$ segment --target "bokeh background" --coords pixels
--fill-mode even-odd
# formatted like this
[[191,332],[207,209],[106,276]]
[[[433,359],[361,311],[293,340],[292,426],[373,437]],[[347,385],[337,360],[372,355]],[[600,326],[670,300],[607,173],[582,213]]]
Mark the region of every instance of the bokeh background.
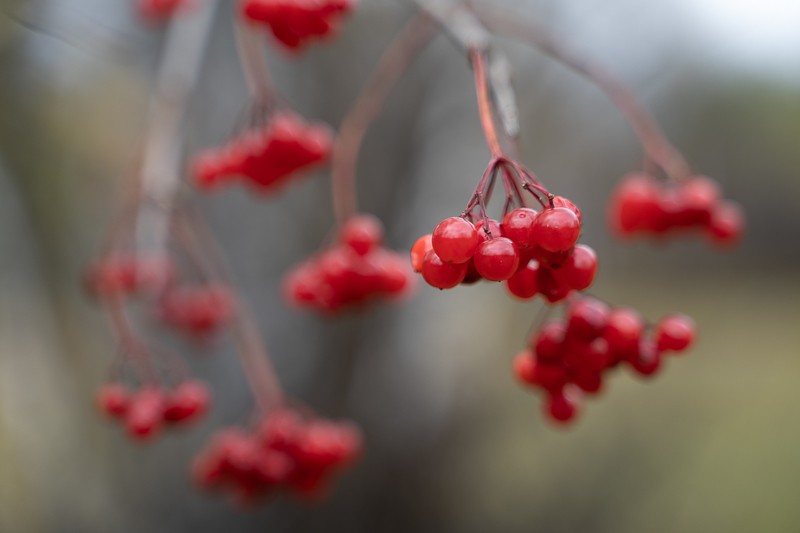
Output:
[[[513,302],[491,284],[442,293],[422,286],[411,301],[331,320],[287,309],[280,297],[280,275],[322,244],[332,221],[326,173],[311,177],[275,199],[257,198],[238,188],[192,198],[209,220],[230,259],[238,288],[249,298],[287,391],[326,416],[354,418],[364,428],[368,449],[363,461],[339,480],[329,500],[310,508],[285,499],[247,513],[190,487],[187,462],[217,427],[245,422],[252,405],[228,338],[210,347],[182,345],[196,373],[213,385],[217,401],[210,417],[197,427],[139,447],[95,413],[92,402],[115,348],[102,314],[83,295],[79,281],[84,264],[96,252],[139,147],[147,101],[163,40],[161,31],[137,23],[128,0],[2,0],[0,4],[0,532],[164,531],[575,532],[795,532],[800,530],[800,389],[800,31],[800,6],[794,0],[512,1],[487,3],[546,24],[573,48],[611,69],[638,93],[697,171],[716,177],[749,214],[748,236],[737,250],[718,254],[699,241],[624,245],[608,235],[604,213],[606,198],[619,177],[640,165],[641,151],[620,115],[594,86],[527,47],[501,40],[513,63],[523,127],[523,159],[553,189],[575,200],[584,211],[584,239],[599,251],[602,266],[593,292],[608,300],[641,308],[652,320],[677,309],[694,316],[700,327],[700,340],[689,356],[671,361],[655,381],[644,383],[622,372],[569,430],[554,429],[543,422],[538,398],[514,384],[509,366],[542,304]],[[359,166],[360,203],[387,223],[389,244],[403,250],[441,219],[461,211],[487,161],[467,61],[447,40],[439,36],[408,72],[367,138]],[[409,4],[396,0],[364,0],[338,40],[295,58],[271,50],[269,60],[279,88],[301,113],[337,125],[390,37],[413,12]],[[229,2],[223,2],[184,136],[188,151],[224,140],[247,100],[232,38]]]

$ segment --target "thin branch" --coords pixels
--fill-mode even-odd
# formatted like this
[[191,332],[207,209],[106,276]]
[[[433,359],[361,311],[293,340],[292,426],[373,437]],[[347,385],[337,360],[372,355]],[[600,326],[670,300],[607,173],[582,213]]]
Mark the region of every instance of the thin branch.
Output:
[[274,98],[275,90],[271,79],[261,43],[261,37],[252,27],[240,18],[235,21],[234,25],[238,55],[240,60],[250,94],[253,101],[259,107],[271,103]]
[[193,10],[172,19],[170,25],[154,92],[151,103],[142,156],[141,172],[137,177],[141,182],[141,204],[136,223],[136,248],[150,247],[155,250],[162,250],[166,245],[170,215],[180,183],[181,149],[180,130],[201,66],[219,0],[204,0]]
[[628,88],[607,71],[587,61],[561,44],[558,39],[542,27],[514,16],[500,14],[494,9],[483,8],[479,10],[479,17],[495,31],[527,43],[589,79],[603,90],[625,117],[642,145],[647,157],[661,168],[670,179],[681,180],[688,178],[692,173],[688,164],[682,155],[666,138],[649,112],[641,106],[636,97]]
[[428,16],[421,12],[415,15],[400,31],[379,60],[375,68],[343,120],[333,148],[331,171],[333,204],[334,211],[338,225],[343,223],[357,211],[355,177],[358,155],[367,130],[380,113],[392,89],[418,54],[428,43],[434,34],[434,28]]

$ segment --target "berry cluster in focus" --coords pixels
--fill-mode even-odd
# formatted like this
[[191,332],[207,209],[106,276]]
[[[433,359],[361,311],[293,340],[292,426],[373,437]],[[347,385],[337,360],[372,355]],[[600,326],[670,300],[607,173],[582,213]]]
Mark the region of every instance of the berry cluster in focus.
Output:
[[529,207],[521,207],[508,212],[500,223],[493,219],[481,220],[476,224],[464,217],[450,217],[439,223],[431,235],[426,235],[417,240],[411,251],[412,267],[433,287],[444,289],[481,280],[504,281],[511,295],[527,300],[539,294],[552,303],[563,299],[574,290],[580,291],[589,287],[593,281],[597,266],[596,254],[589,246],[576,244],[581,231],[581,216],[577,207],[563,197],[555,197],[539,212]]

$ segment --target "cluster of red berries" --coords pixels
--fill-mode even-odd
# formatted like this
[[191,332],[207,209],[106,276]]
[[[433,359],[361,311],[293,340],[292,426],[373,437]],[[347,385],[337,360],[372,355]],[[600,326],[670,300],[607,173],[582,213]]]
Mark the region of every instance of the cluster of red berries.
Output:
[[98,407],[105,414],[123,423],[131,437],[140,440],[146,440],[156,435],[164,425],[183,425],[199,418],[206,413],[210,406],[211,400],[210,390],[201,382],[190,379],[179,384],[169,392],[155,386],[145,386],[135,391],[129,390],[125,385],[116,382],[103,385],[99,390],[96,397]]
[[670,315],[662,319],[647,336],[647,323],[636,310],[625,307],[612,308],[601,301],[590,297],[582,297],[570,305],[564,320],[549,322],[532,336],[528,347],[517,355],[514,362],[514,372],[522,383],[542,390],[546,395],[544,410],[547,417],[554,422],[565,423],[574,419],[577,415],[581,393],[595,394],[601,391],[605,374],[623,363],[629,365],[637,375],[651,377],[660,369],[662,354],[669,352],[682,352],[692,344],[695,334],[694,322],[684,315]]
[[287,491],[310,499],[322,496],[332,474],[357,458],[362,451],[362,439],[360,431],[353,424],[320,420],[303,420],[295,411],[280,410],[272,413],[251,433],[236,428],[220,431],[205,450],[194,459],[192,475],[196,483],[206,489],[228,489],[243,502],[255,502],[279,491]]
[[193,0],[137,0],[137,10],[141,18],[146,21],[156,23],[160,23],[166,21],[178,11],[192,5]]
[[550,302],[560,301],[574,290],[585,290],[594,281],[597,265],[596,255],[590,247],[576,244],[581,231],[581,215],[577,207],[563,197],[554,197],[551,204],[540,212],[526,207],[517,208],[506,214],[501,223],[490,219],[474,224],[464,217],[450,217],[439,223],[432,234],[420,237],[411,249],[411,261],[413,269],[422,275],[426,282],[436,288],[445,289],[482,280],[505,281],[510,294],[522,299],[529,299],[540,293]]
[[84,283],[88,293],[96,297],[123,296],[145,291],[153,291],[162,287],[174,278],[174,266],[168,257],[161,255],[136,254],[119,251],[107,254],[90,264],[85,274]]
[[214,333],[230,319],[235,311],[235,305],[234,296],[226,285],[219,283],[207,283],[196,285],[188,285],[172,288],[163,294],[159,302],[159,314],[164,322],[175,329],[195,337],[204,338]]
[[719,186],[713,179],[703,176],[696,176],[675,184],[661,182],[646,173],[634,173],[623,178],[611,197],[610,211],[611,225],[620,236],[632,236],[638,234],[660,235],[680,233],[689,230],[699,230],[705,232],[714,243],[722,245],[736,244],[744,230],[744,215],[738,204],[721,199]]
[[284,294],[288,301],[300,307],[325,312],[335,312],[381,299],[396,299],[408,293],[413,287],[412,275],[404,258],[399,254],[381,246],[384,232],[381,222],[371,215],[359,215],[351,218],[341,226],[336,243],[292,269],[284,281]]
[[245,18],[255,23],[267,26],[278,41],[288,48],[294,50],[299,49],[309,41],[334,35],[338,30],[341,18],[353,9],[354,0],[245,0],[242,5],[242,11]]
[[320,124],[310,124],[294,113],[283,110],[274,113],[263,126],[249,130],[230,140],[226,145],[201,152],[193,162],[193,175],[196,185],[204,190],[238,178],[243,179],[263,192],[273,192],[288,182],[290,178],[317,165],[324,163],[329,157],[332,145],[332,133],[327,126]]

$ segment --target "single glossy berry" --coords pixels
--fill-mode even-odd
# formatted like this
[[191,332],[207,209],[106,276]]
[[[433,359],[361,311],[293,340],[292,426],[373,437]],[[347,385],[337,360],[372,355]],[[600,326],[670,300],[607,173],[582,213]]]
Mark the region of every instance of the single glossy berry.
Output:
[[603,302],[594,298],[582,298],[570,307],[568,311],[567,330],[567,336],[589,341],[593,340],[601,334],[607,323],[611,312],[609,306]]
[[488,233],[485,229],[484,219],[479,219],[475,224],[475,228],[478,233],[479,241],[482,242],[494,238],[504,236],[501,223],[494,219],[488,219]]
[[479,243],[478,233],[472,223],[462,217],[451,217],[444,220],[437,225],[432,235],[432,246],[437,255],[445,262],[461,264],[468,261],[475,253]]
[[578,405],[579,401],[577,392],[570,389],[562,389],[557,391],[553,391],[548,394],[544,403],[544,411],[546,416],[553,422],[563,424],[569,423],[575,419],[578,413]]
[[532,209],[523,207],[512,210],[503,218],[502,225],[502,234],[513,242],[520,248],[528,248],[535,245],[534,234],[534,226],[538,213]]
[[736,244],[741,238],[744,231],[745,223],[745,218],[742,210],[740,206],[734,202],[727,201],[721,202],[715,206],[711,213],[708,229],[709,234],[714,243],[721,246],[730,246]]
[[546,361],[552,362],[561,359],[563,353],[565,330],[563,323],[554,321],[546,324],[535,334],[532,340],[532,347],[537,358]]
[[574,246],[580,236],[580,222],[576,214],[568,208],[562,206],[544,210],[537,216],[534,228],[534,238],[538,246],[550,252],[558,252],[568,250]]
[[520,256],[516,246],[510,239],[503,237],[499,237],[482,242],[474,254],[474,262],[476,270],[486,279],[493,281],[503,281],[512,277],[518,268]]
[[120,383],[107,383],[98,390],[96,397],[96,403],[101,412],[114,418],[120,418],[124,416],[128,409],[130,401],[130,392],[126,386]]
[[523,350],[516,355],[513,362],[513,372],[518,381],[524,385],[533,385],[537,384],[535,371],[537,363],[532,353],[527,350]]
[[583,244],[578,244],[574,246],[572,253],[554,273],[559,282],[570,287],[574,290],[581,291],[586,289],[591,286],[595,278],[598,264],[596,252],[590,247]]
[[686,350],[693,343],[695,336],[695,325],[693,320],[685,315],[678,314],[665,317],[656,325],[655,332],[655,340],[658,351],[671,351],[680,352]]
[[423,277],[428,284],[439,289],[447,289],[455,287],[464,280],[468,270],[468,263],[448,263],[443,261],[434,250],[430,250],[425,256],[422,267],[422,273]]
[[513,296],[520,299],[525,300],[532,298],[537,294],[537,283],[539,264],[536,260],[531,260],[524,268],[520,268],[507,280],[506,285],[509,293]]
[[341,242],[350,248],[359,255],[363,256],[381,245],[384,231],[382,223],[374,216],[365,214],[361,214],[351,218],[345,222],[340,231],[339,237]]
[[610,222],[612,226],[620,236],[628,236],[645,229],[649,226],[660,210],[659,203],[661,192],[658,182],[651,176],[643,173],[634,173],[626,176],[612,194],[609,213]]
[[568,209],[575,213],[578,219],[579,223],[582,223],[582,215],[580,209],[573,202],[566,198],[561,196],[555,196],[552,201],[553,207],[563,207]]
[[611,352],[618,355],[618,358],[624,359],[633,356],[637,353],[639,346],[645,327],[645,323],[643,318],[639,312],[632,308],[620,307],[612,309],[605,327],[602,333],[603,338],[607,341]]
[[432,234],[427,234],[418,238],[412,247],[410,253],[412,269],[419,274],[422,270],[424,258],[427,253],[432,250]]

